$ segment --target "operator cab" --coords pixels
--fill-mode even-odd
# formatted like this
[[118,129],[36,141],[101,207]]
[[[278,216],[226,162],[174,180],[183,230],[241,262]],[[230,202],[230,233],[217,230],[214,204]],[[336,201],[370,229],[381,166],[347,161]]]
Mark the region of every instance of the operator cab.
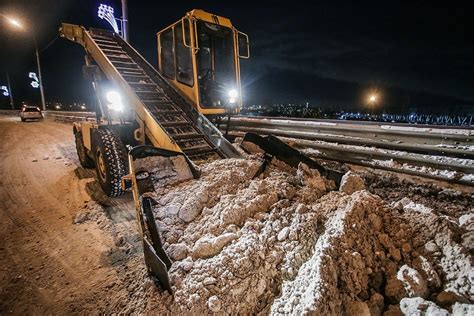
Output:
[[248,36],[234,28],[229,19],[217,16],[201,10],[193,10],[187,13],[185,17],[157,33],[158,41],[158,59],[159,71],[186,97],[194,104],[198,111],[206,115],[218,115],[228,113],[238,113],[242,105],[240,75],[240,67],[239,58],[249,58],[249,45]]

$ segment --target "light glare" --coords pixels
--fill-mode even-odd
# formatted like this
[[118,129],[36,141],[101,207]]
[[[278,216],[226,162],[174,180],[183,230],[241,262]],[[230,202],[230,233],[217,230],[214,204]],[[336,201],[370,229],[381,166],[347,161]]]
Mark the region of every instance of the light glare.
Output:
[[123,107],[120,94],[116,91],[112,91],[114,90],[107,92],[106,97],[107,101],[109,102],[108,107],[109,108],[116,111],[122,111]]
[[21,29],[22,27],[21,23],[15,19],[7,17],[9,18],[6,19],[10,22],[9,23],[16,27]]
[[238,94],[237,90],[233,89],[228,92],[230,93],[228,93],[230,98],[233,99],[237,98]]
[[115,91],[108,91],[106,95],[107,101],[109,101],[111,103],[121,103],[121,97],[119,93]]

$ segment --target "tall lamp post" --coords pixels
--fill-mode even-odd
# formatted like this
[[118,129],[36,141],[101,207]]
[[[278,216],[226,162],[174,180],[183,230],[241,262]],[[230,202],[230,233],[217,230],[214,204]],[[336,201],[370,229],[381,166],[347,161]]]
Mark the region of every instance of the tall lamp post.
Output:
[[[41,96],[42,108],[44,110],[46,110],[46,106],[44,92],[42,78],[40,62],[39,53],[37,42],[34,33],[30,33],[35,45],[36,55],[36,59],[38,71],[39,83],[40,92]],[[0,14],[0,16],[3,16],[9,23],[10,24],[24,32],[27,33],[25,29],[21,23],[20,23],[15,19],[9,17],[2,14]]]
[[122,32],[123,37],[126,42],[129,42],[128,17],[128,11],[127,0],[123,0],[121,1],[122,7]]

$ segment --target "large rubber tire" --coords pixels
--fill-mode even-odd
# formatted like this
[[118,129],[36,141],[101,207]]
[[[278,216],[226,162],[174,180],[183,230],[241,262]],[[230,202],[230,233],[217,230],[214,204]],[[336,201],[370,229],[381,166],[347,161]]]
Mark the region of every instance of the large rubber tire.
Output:
[[80,163],[82,167],[87,168],[94,168],[95,164],[93,159],[87,155],[87,150],[84,145],[82,132],[76,132],[75,134],[75,138],[76,150],[78,157]]
[[94,137],[94,151],[96,166],[96,170],[98,181],[105,194],[111,197],[117,197],[125,194],[121,187],[121,181],[122,177],[128,174],[127,154],[126,149],[119,137],[109,129],[104,128],[95,130]]

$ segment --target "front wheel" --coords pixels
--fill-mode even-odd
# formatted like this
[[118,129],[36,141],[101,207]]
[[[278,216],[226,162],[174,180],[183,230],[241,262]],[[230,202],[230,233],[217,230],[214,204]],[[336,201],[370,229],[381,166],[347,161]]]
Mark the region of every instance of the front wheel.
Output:
[[128,174],[127,154],[126,149],[119,137],[109,129],[103,128],[105,129],[97,129],[94,134],[94,150],[96,166],[96,170],[98,181],[101,187],[106,194],[111,197],[117,197],[125,194],[121,187],[121,181],[122,177]]
[[82,167],[87,168],[93,168],[94,166],[94,160],[90,157],[87,155],[87,151],[84,145],[82,132],[76,132],[75,134],[75,138],[76,150],[78,157],[80,163]]

